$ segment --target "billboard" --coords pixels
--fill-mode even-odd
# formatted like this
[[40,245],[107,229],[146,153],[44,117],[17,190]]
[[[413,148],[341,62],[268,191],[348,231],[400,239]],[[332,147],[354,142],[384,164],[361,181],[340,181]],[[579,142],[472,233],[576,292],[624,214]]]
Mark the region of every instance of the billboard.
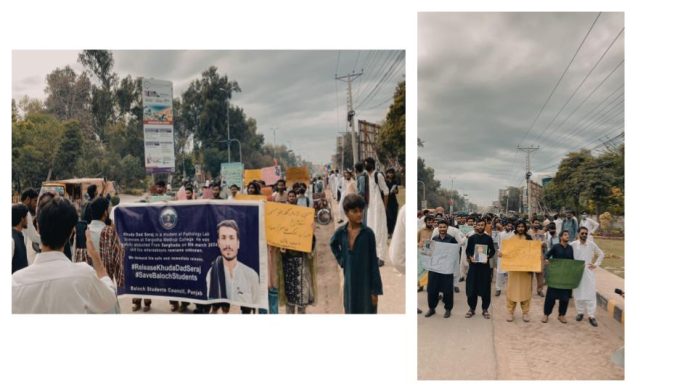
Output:
[[172,82],[153,79],[143,79],[142,83],[143,105],[143,120],[145,167],[147,173],[173,173],[175,169],[174,144],[173,115],[173,87]]

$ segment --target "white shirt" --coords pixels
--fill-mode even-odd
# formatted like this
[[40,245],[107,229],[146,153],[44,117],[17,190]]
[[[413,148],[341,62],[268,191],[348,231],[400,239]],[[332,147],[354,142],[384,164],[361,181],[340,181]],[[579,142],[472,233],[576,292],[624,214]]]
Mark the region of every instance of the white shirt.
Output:
[[575,260],[584,260],[586,265],[590,265],[595,255],[597,255],[597,259],[595,263],[596,266],[599,266],[603,260],[604,256],[604,252],[593,242],[587,241],[583,245],[580,240],[576,240],[570,243],[573,249],[573,255]]
[[97,252],[101,251],[100,250],[100,237],[101,233],[106,226],[104,222],[100,220],[92,220],[90,224],[87,226],[88,232],[92,238],[92,242]]
[[579,226],[583,226],[587,228],[589,232],[589,234],[593,234],[599,227],[599,223],[592,219],[588,217],[584,218],[583,218]]
[[[223,261],[225,276],[227,299],[237,304],[254,305],[260,305],[261,299],[259,276],[256,271],[239,261],[238,260],[232,272]],[[210,287],[210,278],[211,272],[209,269],[206,279],[208,287]]]
[[405,208],[406,204],[400,207],[400,208],[398,213],[394,230],[389,248],[389,258],[394,266],[405,266],[405,235],[406,227],[405,220],[406,210]]
[[116,289],[114,284],[108,276],[99,279],[92,267],[85,263],[73,263],[61,252],[51,251],[37,254],[33,264],[16,272],[12,276],[12,313],[52,313],[56,314],[75,313],[101,313],[112,312],[117,304]]
[[28,263],[30,266],[33,262],[37,253],[34,250],[32,243],[33,242],[40,244],[40,236],[33,224],[34,218],[30,211],[27,214],[27,228],[22,230],[25,240],[25,245],[27,249],[27,255]]

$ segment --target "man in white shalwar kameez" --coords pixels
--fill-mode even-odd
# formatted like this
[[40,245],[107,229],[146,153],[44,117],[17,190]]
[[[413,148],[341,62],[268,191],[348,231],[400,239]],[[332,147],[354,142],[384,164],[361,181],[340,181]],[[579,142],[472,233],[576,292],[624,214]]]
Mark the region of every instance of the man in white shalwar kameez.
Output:
[[369,195],[367,221],[367,226],[371,228],[375,235],[377,251],[377,256],[379,260],[379,265],[382,266],[387,258],[387,251],[388,234],[386,216],[385,202],[386,198],[381,194],[387,195],[389,191],[382,173],[377,174],[375,170],[375,162],[373,158],[367,158],[364,165],[368,175],[368,183]]
[[[587,313],[591,325],[597,328],[597,322],[595,318],[596,304],[596,287],[594,270],[600,265],[604,257],[604,252],[593,242],[587,240],[589,231],[586,227],[582,226],[579,230],[579,239],[572,242],[573,254],[575,259],[585,261],[585,268],[579,286],[573,290],[573,296],[577,313],[576,321],[581,321],[585,313]],[[597,256],[596,262],[592,260]]]
[[594,233],[600,226],[598,222],[590,218],[589,217],[586,213],[582,213],[582,218],[580,222],[580,226],[585,226],[588,230],[588,236],[587,240],[591,242],[594,242],[593,235]]

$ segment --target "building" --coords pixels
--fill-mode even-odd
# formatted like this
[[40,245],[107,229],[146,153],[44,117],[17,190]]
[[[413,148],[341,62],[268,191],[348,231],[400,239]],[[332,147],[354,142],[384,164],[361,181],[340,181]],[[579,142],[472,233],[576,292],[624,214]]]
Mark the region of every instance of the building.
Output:
[[375,148],[377,135],[380,129],[379,125],[362,120],[358,120],[359,146],[359,158],[362,162],[365,158],[371,157],[378,161],[379,161]]

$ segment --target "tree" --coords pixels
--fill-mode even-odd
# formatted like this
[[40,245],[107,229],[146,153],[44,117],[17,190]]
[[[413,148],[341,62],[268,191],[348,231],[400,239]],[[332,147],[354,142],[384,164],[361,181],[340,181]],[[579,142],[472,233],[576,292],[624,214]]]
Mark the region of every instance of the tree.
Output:
[[593,156],[589,150],[584,150],[569,153],[561,162],[554,178],[544,187],[544,202],[550,208],[559,211],[564,208],[569,208],[577,211],[584,210],[592,211],[598,215],[608,210],[615,214],[623,215],[624,165],[623,146],[617,149],[605,152],[597,157]]
[[55,116],[44,113],[29,112],[24,118],[14,123],[12,127],[12,155],[13,181],[19,189],[30,187],[37,187],[46,180],[53,163],[58,144],[52,141],[61,140],[63,133],[63,125]]
[[99,82],[100,86],[92,86],[91,97],[91,106],[93,117],[94,130],[101,141],[104,141],[106,125],[113,116],[113,111],[114,101],[112,88],[114,87],[117,81],[117,76],[112,70],[114,63],[113,55],[110,51],[102,50],[84,50],[78,56],[78,60],[82,65],[86,67],[88,73]]
[[76,170],[78,161],[82,155],[82,134],[80,128],[80,124],[76,121],[72,120],[64,123],[65,130],[59,147],[56,154],[52,169],[54,178],[69,178],[78,177],[79,174]]
[[12,118],[12,122],[13,124],[16,123],[19,118],[18,108],[14,99],[13,98],[11,102]]
[[45,105],[48,112],[54,114],[58,119],[63,120],[77,119],[81,121],[88,119],[89,111],[90,92],[91,84],[85,72],[78,76],[71,67],[66,66],[63,68],[57,68],[46,77],[46,86],[44,91],[47,95]]
[[385,162],[393,161],[397,163],[402,167],[405,167],[405,138],[406,102],[405,80],[398,84],[394,94],[394,100],[390,107],[383,125],[377,135],[376,146],[377,153],[380,161]]
[[19,105],[18,103],[19,108],[23,114],[23,118],[27,118],[28,115],[44,113],[45,109],[42,102],[38,99],[33,99],[26,95],[20,98]]

